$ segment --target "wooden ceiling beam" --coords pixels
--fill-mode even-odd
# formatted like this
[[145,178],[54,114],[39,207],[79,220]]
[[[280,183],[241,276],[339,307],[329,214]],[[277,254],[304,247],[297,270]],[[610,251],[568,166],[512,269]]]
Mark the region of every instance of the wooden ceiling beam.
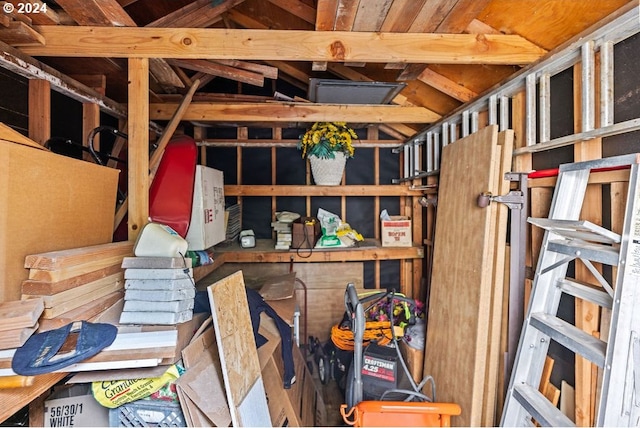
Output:
[[[302,103],[284,103],[272,102],[270,103],[191,103],[184,115],[183,120],[226,122],[290,122],[343,121],[355,123],[414,123],[423,124],[432,123],[438,120],[441,116],[421,107],[408,107],[389,105],[349,105]],[[171,103],[158,104],[154,103],[149,108],[151,120],[169,120],[178,105]]]
[[293,30],[256,30],[173,28],[87,27],[37,26],[46,41],[46,45],[25,47],[23,52],[35,56],[96,57],[148,57],[194,59],[279,60],[304,61],[357,62],[390,62],[456,64],[527,64],[540,58],[546,51],[519,36],[507,35],[435,34],[348,32],[340,31],[328,32]]

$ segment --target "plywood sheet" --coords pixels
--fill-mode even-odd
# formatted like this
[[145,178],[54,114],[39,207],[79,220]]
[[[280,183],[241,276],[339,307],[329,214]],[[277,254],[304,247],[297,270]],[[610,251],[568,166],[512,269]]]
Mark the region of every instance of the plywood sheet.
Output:
[[242,271],[238,271],[233,274],[214,283],[207,287],[212,313],[213,320],[227,398],[231,412],[232,426],[270,426],[270,418],[262,381],[257,351],[255,344]]
[[495,230],[495,203],[486,208],[479,208],[476,203],[479,193],[490,191],[497,194],[500,149],[497,143],[497,126],[490,126],[443,148],[438,203],[438,212],[434,242],[434,256],[427,329],[424,374],[433,376],[436,383],[438,401],[459,403],[463,414],[452,419],[452,424],[463,426],[481,426],[488,345],[488,326],[490,317],[492,276],[495,243],[493,234]]
[[[502,357],[500,351],[503,308],[503,298],[505,289],[509,284],[509,276],[505,274],[505,258],[508,213],[509,209],[505,204],[496,204],[494,240],[493,278],[491,292],[491,311],[488,331],[487,378],[485,385],[483,422],[483,426],[494,426],[499,422],[498,411],[498,396],[501,392],[499,388],[499,368]],[[507,130],[498,133],[498,144],[501,148],[500,155],[498,182],[497,186],[499,195],[505,195],[509,192],[511,182],[504,179],[504,174],[511,171],[514,136],[513,130]]]

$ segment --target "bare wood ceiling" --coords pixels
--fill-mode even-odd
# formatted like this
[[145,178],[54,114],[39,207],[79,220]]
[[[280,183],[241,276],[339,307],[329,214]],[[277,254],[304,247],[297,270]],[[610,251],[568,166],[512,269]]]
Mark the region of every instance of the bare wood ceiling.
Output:
[[[392,103],[421,108],[426,112],[423,123],[396,124],[397,131],[407,136],[503,80],[521,68],[627,4],[630,0],[599,0],[595,2],[580,0],[54,0],[34,0],[33,4],[46,5],[46,12],[25,14],[18,11],[22,1],[8,0],[16,9],[0,16],[0,41],[14,46],[59,71],[91,87],[97,82],[104,82],[104,94],[119,103],[127,103],[127,76],[126,57],[137,55],[150,57],[150,85],[153,103],[175,102],[175,95],[184,93],[196,77],[203,82],[194,100],[217,97],[237,106],[247,100],[238,95],[264,96],[266,101],[276,90],[292,97],[305,98],[309,79],[315,77],[367,81],[402,82],[408,84]],[[173,38],[191,43],[187,50],[169,55],[158,55],[152,45],[166,43]],[[102,45],[92,45],[89,39],[97,40],[102,33]],[[256,109],[256,98],[250,98],[251,109]],[[105,27],[139,27],[111,30]]]

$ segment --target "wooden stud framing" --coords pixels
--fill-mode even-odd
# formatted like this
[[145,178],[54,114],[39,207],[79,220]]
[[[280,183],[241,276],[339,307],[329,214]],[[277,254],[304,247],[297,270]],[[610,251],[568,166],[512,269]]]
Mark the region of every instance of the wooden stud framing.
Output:
[[51,134],[50,128],[51,122],[51,86],[48,80],[33,79],[29,81],[29,116],[28,120],[29,126],[29,138],[37,142],[42,145],[50,138]]
[[149,60],[144,58],[130,58],[128,68],[129,78],[128,99],[137,101],[128,105],[129,112],[128,117],[128,173],[129,177],[128,196],[128,234],[129,240],[135,240],[142,228],[148,222],[149,210],[149,180],[148,132],[149,114],[148,106],[149,83]]

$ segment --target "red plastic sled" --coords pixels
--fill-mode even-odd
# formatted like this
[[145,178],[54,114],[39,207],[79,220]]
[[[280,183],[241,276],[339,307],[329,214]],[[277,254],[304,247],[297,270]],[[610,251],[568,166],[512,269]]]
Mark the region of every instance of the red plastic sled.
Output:
[[152,221],[167,225],[174,229],[180,236],[185,237],[189,227],[193,202],[194,183],[197,160],[197,147],[195,141],[190,136],[180,136],[174,138],[168,143],[150,188],[149,199],[149,215]]

